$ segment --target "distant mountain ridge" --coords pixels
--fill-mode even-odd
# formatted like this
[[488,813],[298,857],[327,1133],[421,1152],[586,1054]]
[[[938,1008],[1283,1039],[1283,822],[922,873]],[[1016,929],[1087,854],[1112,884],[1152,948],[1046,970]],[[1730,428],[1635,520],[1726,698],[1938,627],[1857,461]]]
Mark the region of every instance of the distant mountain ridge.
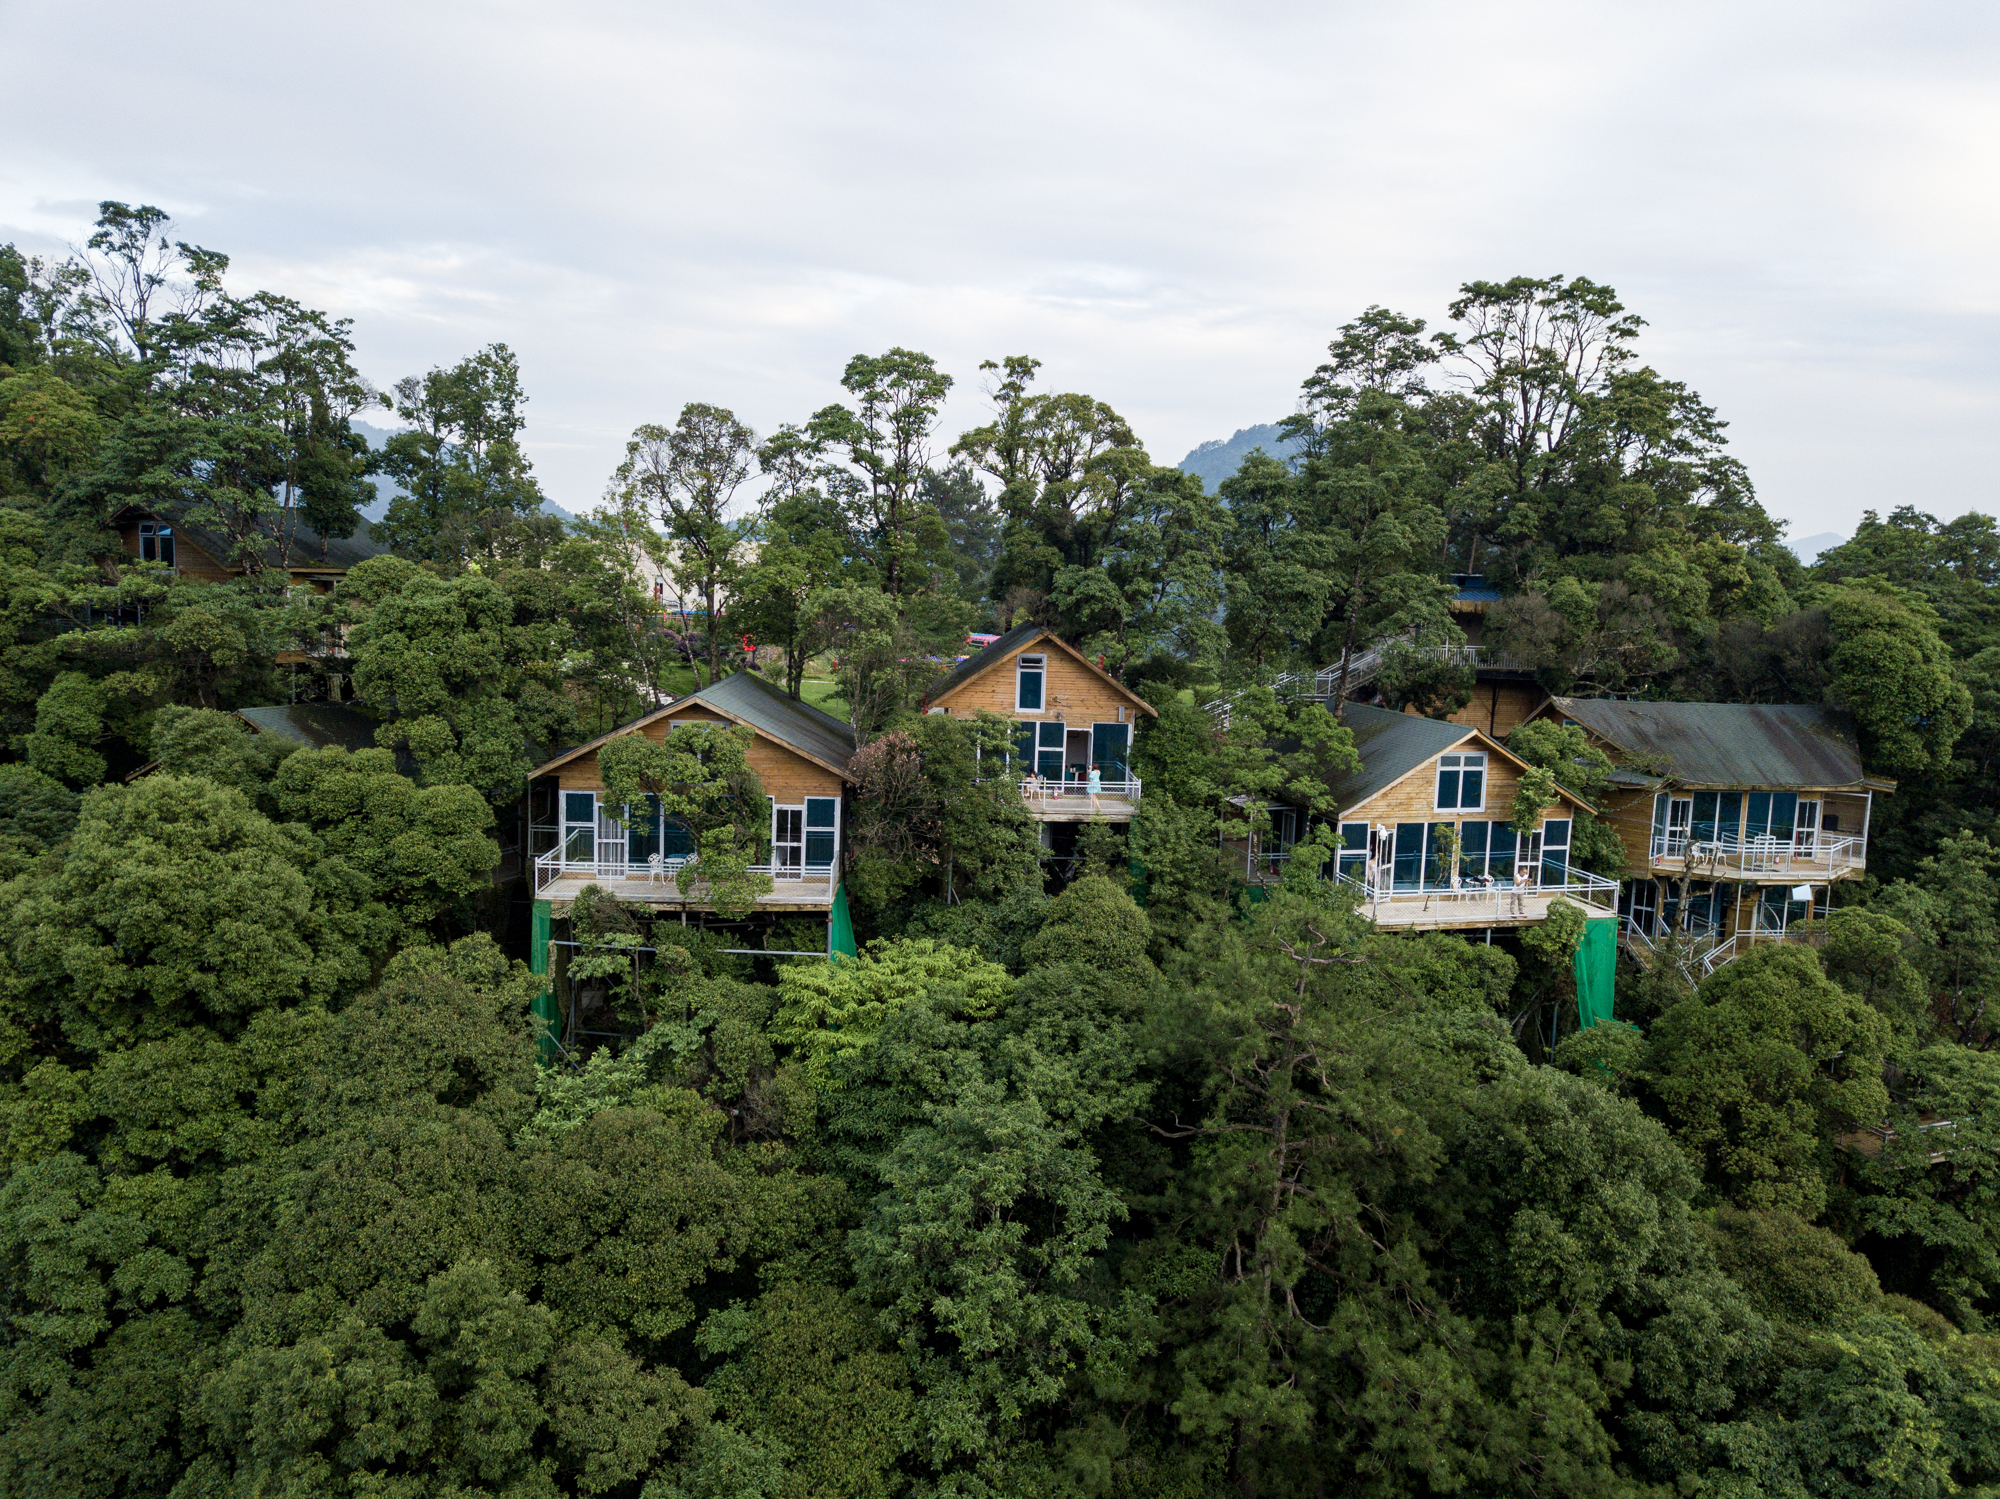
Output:
[[1182,471],[1200,476],[1211,494],[1225,480],[1234,474],[1251,451],[1261,448],[1268,457],[1287,459],[1299,448],[1297,442],[1284,437],[1278,423],[1266,423],[1241,429],[1228,439],[1203,442],[1185,456],[1176,466]]
[[1807,537],[1794,539],[1786,543],[1804,565],[1811,566],[1821,554],[1844,544],[1849,538],[1836,533],[1826,532]]
[[[384,519],[390,500],[398,493],[392,482],[380,477],[374,477],[369,480],[376,493],[375,499],[361,507],[361,515],[371,524]],[[379,428],[361,421],[349,421],[352,430],[364,437],[372,451],[381,451],[390,437],[396,435],[393,431]],[[575,519],[574,514],[544,497],[542,512],[566,519]]]

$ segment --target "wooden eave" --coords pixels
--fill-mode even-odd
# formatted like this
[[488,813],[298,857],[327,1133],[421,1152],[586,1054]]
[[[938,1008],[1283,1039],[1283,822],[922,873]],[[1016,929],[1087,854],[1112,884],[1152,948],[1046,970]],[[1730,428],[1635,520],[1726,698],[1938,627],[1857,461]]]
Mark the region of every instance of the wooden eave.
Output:
[[754,734],[834,774],[849,784],[857,784],[857,778],[847,771],[743,718],[697,696],[689,695],[574,748],[529,772],[529,779],[551,773],[586,753],[594,751],[613,740],[641,731],[652,723],[672,716],[686,708],[697,705],[724,718],[737,725],[750,728]]
[[1110,688],[1143,713],[1158,717],[1158,710],[1114,678],[1051,630],[1044,627],[1041,633],[1025,642],[1008,657],[1002,657],[977,669],[937,699],[926,698],[923,705],[927,707],[941,704],[1008,659],[1018,659],[1019,655],[1047,641],[1053,644],[1099,678]]
[[[1484,731],[1469,726],[1464,736],[1439,750],[1363,800],[1341,810],[1339,820],[1348,820],[1350,814],[1364,808],[1432,765],[1440,755],[1459,752],[1468,741],[1477,740],[1491,753],[1507,759],[1523,772],[1536,768],[1507,749]],[[1596,815],[1596,808],[1580,796],[1558,783],[1556,789],[1560,797],[1591,815]]]

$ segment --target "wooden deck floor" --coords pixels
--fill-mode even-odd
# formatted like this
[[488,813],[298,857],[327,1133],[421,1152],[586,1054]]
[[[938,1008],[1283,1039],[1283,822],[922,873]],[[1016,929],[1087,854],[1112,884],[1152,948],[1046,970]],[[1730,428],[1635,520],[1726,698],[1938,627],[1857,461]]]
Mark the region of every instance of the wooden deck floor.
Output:
[[1049,822],[1085,822],[1096,820],[1111,822],[1129,822],[1136,818],[1138,809],[1136,798],[1106,794],[1094,797],[1068,794],[1047,796],[1028,794],[1023,796],[1023,803],[1032,819]]
[[1579,907],[1587,918],[1615,917],[1615,910],[1559,891],[1540,892],[1532,889],[1521,892],[1407,892],[1358,905],[1356,910],[1379,927],[1406,930],[1449,930],[1517,927],[1537,924],[1546,920],[1551,900],[1560,897]]
[[[624,901],[666,911],[700,911],[709,909],[704,889],[698,885],[684,897],[670,874],[655,882],[644,873],[620,877],[567,872],[546,883],[538,894],[557,908],[566,908],[586,886],[594,884]],[[757,902],[755,910],[827,911],[832,907],[833,882],[825,877],[775,880],[772,892]]]

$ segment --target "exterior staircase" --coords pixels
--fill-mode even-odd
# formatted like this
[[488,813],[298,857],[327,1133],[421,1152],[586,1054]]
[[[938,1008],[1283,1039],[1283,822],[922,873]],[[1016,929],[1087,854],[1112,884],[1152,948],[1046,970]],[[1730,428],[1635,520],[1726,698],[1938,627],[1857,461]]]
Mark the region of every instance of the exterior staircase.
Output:
[[[1327,667],[1281,674],[1268,684],[1273,692],[1303,701],[1331,704],[1340,686],[1341,666],[1337,660]],[[1347,691],[1350,698],[1357,690],[1374,682],[1381,672],[1393,647],[1410,643],[1410,636],[1397,636],[1355,653],[1348,664]],[[1477,663],[1476,649],[1468,645],[1418,648],[1439,659],[1458,659],[1469,665]],[[1231,705],[1240,695],[1241,689],[1202,705],[1226,729]]]

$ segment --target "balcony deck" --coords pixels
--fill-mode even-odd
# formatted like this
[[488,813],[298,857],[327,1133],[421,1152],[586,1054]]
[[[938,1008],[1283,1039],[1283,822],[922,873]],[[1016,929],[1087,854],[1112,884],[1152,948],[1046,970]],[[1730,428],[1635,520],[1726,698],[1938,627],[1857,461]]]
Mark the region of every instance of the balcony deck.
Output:
[[1034,820],[1050,822],[1082,822],[1094,820],[1129,822],[1137,816],[1142,784],[1141,780],[1102,781],[1094,793],[1086,782],[1046,780],[1031,776],[1019,783],[1024,806]]
[[1669,834],[1651,839],[1649,865],[1654,873],[1682,874],[1695,879],[1724,879],[1757,883],[1784,884],[1822,883],[1860,875],[1865,869],[1865,844],[1861,837],[1822,835],[1811,837],[1701,840]]
[[1378,927],[1413,931],[1506,928],[1534,925],[1546,920],[1551,902],[1559,897],[1580,908],[1587,918],[1613,917],[1616,913],[1616,894],[1608,900],[1584,887],[1526,887],[1522,889],[1406,891],[1366,897],[1357,904],[1358,912]]
[[[700,911],[710,909],[708,887],[697,878],[684,894],[678,882],[679,860],[655,870],[621,861],[563,861],[554,854],[543,854],[535,860],[535,898],[549,901],[557,908],[569,906],[586,886],[595,885],[624,901],[664,911]],[[832,870],[774,870],[767,864],[750,871],[772,877],[773,889],[755,902],[755,911],[825,911],[831,909],[836,881]]]
[[[1332,880],[1356,898],[1356,911],[1378,927],[1413,931],[1509,928],[1534,925],[1546,920],[1551,903],[1559,897],[1580,908],[1587,919],[1615,917],[1618,900],[1618,883],[1572,869],[1561,884],[1498,885],[1466,884],[1458,888],[1396,889],[1364,877],[1333,875]],[[1224,848],[1245,858],[1245,878],[1254,885],[1280,882],[1290,854],[1253,852],[1242,840],[1225,840]]]

